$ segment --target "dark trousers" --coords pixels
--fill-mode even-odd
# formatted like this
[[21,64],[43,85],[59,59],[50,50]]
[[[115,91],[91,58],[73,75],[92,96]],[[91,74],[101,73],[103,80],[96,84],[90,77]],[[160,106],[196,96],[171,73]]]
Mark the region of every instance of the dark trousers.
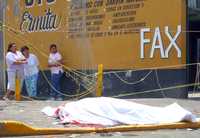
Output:
[[53,98],[57,98],[62,97],[62,95],[58,93],[61,91],[61,86],[60,88],[61,84],[60,85],[61,81],[61,78],[63,74],[64,73],[60,72],[57,74],[52,73],[51,76],[51,81],[53,88],[51,88],[51,91],[50,96],[55,97]]

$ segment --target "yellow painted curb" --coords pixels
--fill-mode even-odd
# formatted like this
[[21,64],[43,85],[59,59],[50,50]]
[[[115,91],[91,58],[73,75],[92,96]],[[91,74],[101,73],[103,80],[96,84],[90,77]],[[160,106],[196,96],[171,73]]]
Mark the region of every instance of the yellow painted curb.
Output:
[[35,128],[23,123],[15,121],[0,121],[0,137],[3,136],[25,136],[44,135],[49,135],[68,134],[74,134],[91,133],[95,132],[96,133],[118,132],[135,131],[145,131],[149,130],[168,129],[183,129],[190,128],[195,129],[200,128],[200,122],[194,123],[184,122],[168,124],[148,125],[129,125],[112,127],[100,128],[89,127],[85,128],[86,127],[82,128]]

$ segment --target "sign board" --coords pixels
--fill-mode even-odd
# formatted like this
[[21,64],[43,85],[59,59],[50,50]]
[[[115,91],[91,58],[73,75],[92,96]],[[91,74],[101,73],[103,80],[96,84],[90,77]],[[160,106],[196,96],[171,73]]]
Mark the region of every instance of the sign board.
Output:
[[71,68],[82,69],[90,69],[99,64],[103,64],[105,69],[135,69],[177,65],[186,63],[186,1],[184,0],[18,0],[19,2],[13,1],[8,1],[6,21],[7,28],[11,28],[14,30],[6,30],[6,45],[10,42],[16,42],[18,46],[29,45],[31,49],[38,57],[43,68],[47,68],[47,60],[49,52],[49,45],[53,43],[57,44],[60,52],[63,56],[65,65]]

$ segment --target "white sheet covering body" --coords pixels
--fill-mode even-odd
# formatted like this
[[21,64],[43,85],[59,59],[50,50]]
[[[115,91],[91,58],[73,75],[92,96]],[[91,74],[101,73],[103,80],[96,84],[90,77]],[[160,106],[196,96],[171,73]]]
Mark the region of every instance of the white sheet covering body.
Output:
[[170,123],[185,121],[196,122],[197,120],[195,116],[190,112],[184,109],[176,103],[170,105],[165,107],[157,107],[140,104],[132,102],[125,100],[112,98],[102,97],[97,98],[86,98],[81,100],[68,103],[62,106],[56,108],[46,107],[42,109],[42,112],[49,116],[58,117],[62,123],[72,123],[89,124],[109,126],[127,124],[149,124]]

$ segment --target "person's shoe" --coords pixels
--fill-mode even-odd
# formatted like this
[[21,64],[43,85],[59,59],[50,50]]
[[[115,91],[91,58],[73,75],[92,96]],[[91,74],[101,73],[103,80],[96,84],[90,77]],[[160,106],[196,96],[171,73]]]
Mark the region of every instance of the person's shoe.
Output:
[[9,95],[8,99],[11,100],[15,100],[15,95]]
[[63,101],[63,98],[59,97],[55,99],[58,101]]
[[5,101],[9,101],[10,99],[6,97],[1,98]]
[[35,96],[30,96],[31,99],[36,100],[37,100],[37,97]]
[[53,97],[51,97],[47,100],[52,100],[52,101],[56,99]]

